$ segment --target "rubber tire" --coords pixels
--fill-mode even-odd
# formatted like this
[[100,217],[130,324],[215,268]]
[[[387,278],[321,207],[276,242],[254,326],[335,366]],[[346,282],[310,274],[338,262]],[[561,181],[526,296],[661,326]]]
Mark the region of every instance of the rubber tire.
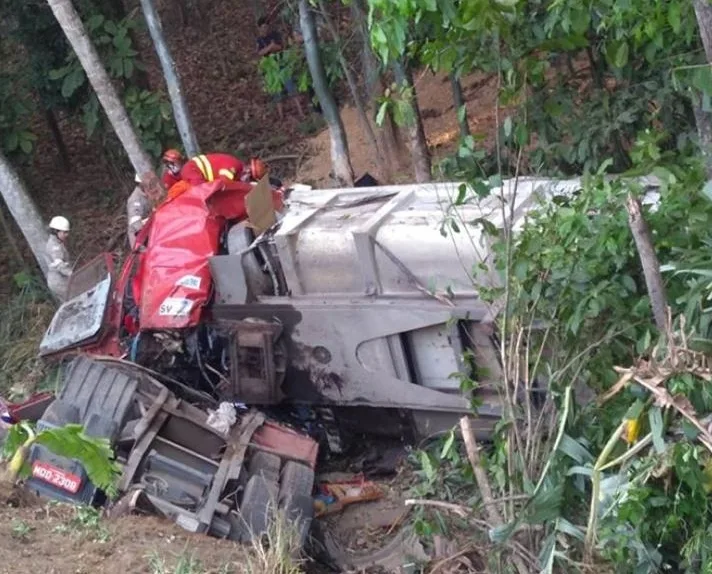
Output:
[[[253,250],[241,257],[241,263],[243,270],[246,284],[250,293],[254,297],[272,294],[272,282],[268,274],[265,273]],[[246,222],[241,222],[234,225],[228,230],[227,235],[228,254],[236,257],[236,253],[248,248],[255,239],[254,234],[250,228],[246,226]]]
[[287,524],[295,524],[298,532],[299,549],[304,548],[309,534],[314,516],[314,511],[313,500],[311,496],[299,495],[291,495],[280,508],[287,520]]
[[279,482],[281,461],[278,455],[257,450],[251,455],[248,466],[248,474],[251,476],[261,476],[271,482]]
[[115,421],[102,416],[97,413],[92,413],[85,424],[84,431],[87,436],[93,437],[106,438],[112,443],[113,443],[118,433],[118,426]]
[[311,497],[314,486],[315,478],[315,474],[313,470],[306,465],[292,461],[288,461],[284,466],[280,478],[280,486],[278,499],[280,508],[291,500],[295,500],[301,496]]
[[49,405],[41,418],[41,420],[50,424],[61,426],[79,423],[79,409],[74,405],[60,399],[57,399]]
[[243,530],[240,541],[247,542],[256,537],[260,537],[268,532],[271,517],[274,507],[277,490],[277,485],[261,476],[252,476],[248,481],[243,494],[239,510],[243,526]]

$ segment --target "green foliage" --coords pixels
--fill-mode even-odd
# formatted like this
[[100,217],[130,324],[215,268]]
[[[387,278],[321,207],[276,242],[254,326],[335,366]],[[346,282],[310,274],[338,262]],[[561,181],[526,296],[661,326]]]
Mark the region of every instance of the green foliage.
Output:
[[[104,491],[108,496],[113,497],[117,494],[116,482],[121,470],[119,466],[114,460],[114,456],[108,439],[87,436],[82,425],[74,424],[69,424],[59,428],[48,428],[38,431],[34,442],[44,446],[56,455],[79,461],[86,471],[89,479],[96,487]],[[21,424],[11,426],[3,448],[3,458],[9,459],[28,438],[28,434]]]
[[15,288],[9,298],[0,308],[0,394],[7,398],[15,398],[21,396],[40,379],[45,369],[37,356],[37,348],[55,309],[50,300],[46,286],[40,277],[22,270],[9,279],[15,283]]
[[[263,80],[263,86],[266,93],[273,95],[283,93],[286,83],[290,78],[294,81],[299,92],[306,93],[312,88],[313,84],[304,53],[303,48],[298,45],[288,47],[276,54],[270,54],[259,59],[259,70]],[[344,78],[344,73],[338,59],[338,46],[332,42],[321,41],[319,45],[320,53],[325,70],[328,83],[331,89],[335,89]]]
[[37,137],[32,132],[29,125],[31,110],[26,104],[28,100],[27,92],[21,84],[17,85],[11,76],[6,74],[0,74],[0,148],[5,155],[12,156],[23,154],[31,154]]
[[263,79],[265,91],[269,94],[279,94],[283,92],[289,79],[293,79],[300,92],[306,92],[311,85],[311,81],[305,59],[301,50],[296,47],[290,47],[279,53],[266,55],[260,59],[259,68]]
[[[135,84],[137,70],[143,70],[144,66],[133,46],[130,33],[138,27],[137,21],[130,17],[117,21],[106,18],[100,14],[94,14],[86,20],[85,26],[111,77],[121,88],[122,99],[131,120],[148,152],[157,158],[165,147],[175,141],[176,133],[169,101],[162,92],[141,89]],[[90,89],[87,77],[76,55],[71,51],[62,66],[50,71],[49,78],[59,86],[62,97],[69,100],[78,97],[81,102],[82,118],[89,137],[94,136],[98,129],[106,138],[105,123],[97,97]]]
[[674,135],[662,143],[667,150],[687,146],[694,133],[689,92],[701,94],[705,109],[711,109],[712,71],[704,62],[692,4],[681,0],[668,0],[662,3],[618,2],[614,0],[598,0],[587,6],[572,0],[509,1],[505,2],[438,0],[369,0],[369,22],[372,46],[385,64],[404,54],[430,68],[461,75],[476,71],[498,74],[500,105],[514,105],[513,114],[499,125],[502,144],[500,162],[520,147],[529,147],[524,170],[571,174],[597,168],[607,156],[614,158],[611,167],[621,172],[633,164],[628,151],[638,132],[652,125]]

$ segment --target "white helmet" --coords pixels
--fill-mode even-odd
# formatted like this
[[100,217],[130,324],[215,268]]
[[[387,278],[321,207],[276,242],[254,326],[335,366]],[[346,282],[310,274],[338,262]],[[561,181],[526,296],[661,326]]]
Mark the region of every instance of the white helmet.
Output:
[[56,216],[51,219],[49,224],[49,228],[58,231],[70,232],[70,224],[67,218],[60,216]]
[[137,183],[141,183],[141,178],[139,174],[137,172],[135,175],[135,182]]

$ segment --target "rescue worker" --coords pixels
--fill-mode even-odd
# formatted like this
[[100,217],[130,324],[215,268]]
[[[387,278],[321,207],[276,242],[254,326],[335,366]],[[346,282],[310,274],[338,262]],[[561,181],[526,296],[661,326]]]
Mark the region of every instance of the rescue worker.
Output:
[[220,179],[226,182],[237,181],[249,182],[251,180],[260,180],[267,172],[267,168],[263,161],[256,158],[251,159],[249,165],[245,166],[237,157],[228,154],[216,153],[199,155],[186,162],[179,150],[169,149],[163,154],[163,162],[166,168],[163,178],[163,183],[168,191],[177,182],[182,180],[192,185],[197,185],[208,182],[212,182]]
[[162,177],[162,181],[166,190],[170,190],[172,186],[180,181],[180,173],[181,169],[185,163],[185,159],[181,152],[175,149],[170,149],[164,152],[162,159],[164,166],[164,173]]
[[136,237],[143,226],[151,212],[151,203],[141,187],[141,181],[140,176],[136,174],[135,179],[136,185],[133,191],[129,196],[127,200],[127,235],[130,247],[134,248]]
[[50,290],[61,302],[65,301],[70,277],[72,273],[72,267],[69,262],[69,255],[66,246],[66,241],[69,235],[70,229],[70,223],[64,216],[56,216],[51,219],[49,226],[51,232],[46,245],[46,256],[48,268],[47,275],[47,285]]

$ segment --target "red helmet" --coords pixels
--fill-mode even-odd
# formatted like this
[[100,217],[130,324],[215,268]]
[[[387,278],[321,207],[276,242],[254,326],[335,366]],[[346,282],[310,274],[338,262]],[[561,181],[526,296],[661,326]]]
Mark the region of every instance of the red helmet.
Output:
[[183,156],[180,151],[174,149],[170,149],[165,151],[162,158],[163,162],[172,163],[180,163],[184,160]]
[[267,173],[267,165],[261,160],[257,158],[252,158],[250,161],[250,172],[253,179],[257,181],[262,179]]

